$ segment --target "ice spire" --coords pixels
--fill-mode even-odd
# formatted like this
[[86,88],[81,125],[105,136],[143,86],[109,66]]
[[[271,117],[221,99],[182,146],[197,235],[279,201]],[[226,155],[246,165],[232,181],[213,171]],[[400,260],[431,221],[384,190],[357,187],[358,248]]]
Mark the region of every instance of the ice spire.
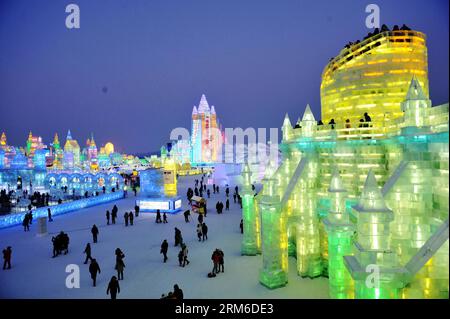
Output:
[[292,128],[292,126],[288,113],[286,113],[285,116],[283,123],[283,127],[290,126],[288,127]]
[[1,145],[5,145],[7,144],[7,140],[5,132],[2,132],[1,138],[0,139],[0,143]]
[[197,115],[198,113],[196,106],[194,104],[193,108],[192,115]]
[[216,113],[214,105],[212,105],[211,108],[211,114],[214,114],[215,116]]
[[363,190],[358,204],[353,208],[361,212],[389,212],[390,210],[386,205],[382,194],[380,189],[377,184],[375,176],[372,170],[370,170],[366,179]]
[[206,113],[210,112],[210,108],[208,103],[204,94],[202,94],[200,102],[198,108],[198,113]]
[[410,83],[408,91],[406,96],[406,100],[427,100],[427,98],[416,76],[414,74]]
[[69,128],[67,135],[66,140],[72,140],[72,138],[70,129]]
[[316,121],[314,116],[312,112],[309,104],[307,104],[302,118],[302,122],[307,121],[314,122]]
[[246,162],[243,169],[242,173],[243,179],[243,185],[247,186],[251,186],[251,172],[250,167],[248,163],[249,162]]
[[282,129],[283,139],[284,141],[288,141],[292,136],[292,129],[293,131],[292,125],[289,118],[287,112],[283,121]]
[[344,186],[340,177],[339,172],[337,169],[334,169],[330,184],[329,189],[328,187],[328,192],[346,192],[346,190]]
[[90,144],[92,146],[96,146],[94,139],[93,133],[91,133],[91,137]]

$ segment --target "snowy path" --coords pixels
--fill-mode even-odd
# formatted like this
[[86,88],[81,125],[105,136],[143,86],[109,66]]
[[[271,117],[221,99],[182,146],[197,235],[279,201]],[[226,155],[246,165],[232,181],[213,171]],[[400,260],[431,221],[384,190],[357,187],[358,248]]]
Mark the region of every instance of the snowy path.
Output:
[[[117,225],[106,225],[105,211],[112,208],[113,203],[97,206],[57,217],[48,226],[49,235],[42,237],[36,237],[36,224],[31,225],[31,232],[24,232],[21,226],[0,230],[0,247],[13,246],[12,270],[0,271],[0,298],[106,298],[106,287],[112,275],[116,275],[114,250],[119,246],[125,254],[125,264],[124,281],[120,281],[121,292],[117,298],[159,298],[162,294],[172,290],[173,284],[178,283],[187,298],[328,298],[328,280],[324,278],[312,279],[302,279],[296,275],[295,259],[290,258],[289,271],[289,282],[286,287],[274,290],[269,290],[258,283],[258,274],[261,264],[261,256],[249,257],[240,255],[241,236],[239,226],[241,215],[239,205],[233,203],[232,196],[230,202],[230,211],[225,211],[221,216],[215,213],[215,202],[221,200],[225,203],[225,188],[220,188],[220,194],[212,194],[208,206],[208,216],[204,219],[209,228],[208,241],[198,242],[196,234],[197,214],[191,214],[191,223],[185,223],[183,214],[168,215],[168,224],[155,224],[155,215],[142,213],[135,220],[134,226],[124,227],[123,212],[133,210],[135,198],[131,194],[129,198],[116,202],[119,209]],[[188,247],[190,264],[184,268],[179,267],[177,258],[178,248],[173,247],[174,227],[179,228]],[[87,265],[83,264],[85,256],[83,252],[86,242],[91,242],[92,256],[97,259],[102,271],[97,280],[97,287],[93,288]],[[51,236],[62,230],[70,235],[69,254],[52,258],[52,249]],[[222,248],[225,254],[225,272],[212,279],[205,277],[212,268],[211,255],[214,248]],[[79,264],[81,271],[81,287],[77,289],[68,289],[65,285],[66,276],[65,267],[69,264]],[[185,197],[188,186],[193,184],[194,177],[181,177],[179,184],[179,193],[183,199],[183,210],[187,208]],[[169,243],[168,262],[164,264],[159,250],[162,239],[167,239]],[[99,242],[93,245],[90,229],[94,223],[99,227]],[[233,184],[230,193],[235,188]]]

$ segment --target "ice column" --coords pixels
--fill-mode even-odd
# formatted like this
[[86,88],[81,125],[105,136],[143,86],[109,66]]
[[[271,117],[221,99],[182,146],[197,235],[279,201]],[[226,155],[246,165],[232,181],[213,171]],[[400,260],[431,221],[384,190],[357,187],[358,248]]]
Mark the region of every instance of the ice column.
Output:
[[323,220],[328,237],[328,264],[329,286],[329,293],[331,298],[340,299],[350,299],[354,297],[354,292],[353,281],[348,271],[345,266],[343,256],[352,254],[352,240],[355,229],[354,225],[350,222],[348,213],[346,212],[345,199],[347,192],[342,183],[337,168],[333,174],[328,191],[331,205],[330,210],[327,217]]
[[242,204],[243,234],[241,249],[241,255],[255,255],[261,253],[260,224],[260,218],[255,203],[255,197],[252,189],[251,178],[252,174],[248,163],[246,163],[242,172],[243,182],[241,193],[242,200]]

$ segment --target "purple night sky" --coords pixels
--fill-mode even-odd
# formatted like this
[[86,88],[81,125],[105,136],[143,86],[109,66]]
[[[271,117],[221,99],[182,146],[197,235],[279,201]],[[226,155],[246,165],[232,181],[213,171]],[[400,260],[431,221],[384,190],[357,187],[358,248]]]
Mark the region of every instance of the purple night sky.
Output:
[[[316,118],[320,118],[320,83],[322,70],[331,57],[337,55],[347,42],[362,39],[370,30],[365,27],[365,6],[374,2],[381,8],[381,22],[389,26],[405,24],[428,35],[430,94],[434,105],[448,102],[449,70],[449,0],[421,1],[404,0],[372,1],[345,0],[341,1],[241,0],[214,1],[210,0],[103,0],[38,0],[0,0],[0,131],[6,131],[9,144],[24,145],[30,129],[48,144],[56,131],[63,143],[68,128],[82,145],[92,131],[99,145],[111,140],[118,150],[129,153],[155,151],[168,140],[171,129],[175,127],[191,128],[190,117],[193,105],[198,105],[201,94],[205,93],[210,104],[215,105],[219,118],[225,127],[280,127],[286,111],[294,121],[301,115],[306,104],[310,103]],[[70,3],[78,4],[81,11],[81,28],[69,30],[65,26],[65,7]]]

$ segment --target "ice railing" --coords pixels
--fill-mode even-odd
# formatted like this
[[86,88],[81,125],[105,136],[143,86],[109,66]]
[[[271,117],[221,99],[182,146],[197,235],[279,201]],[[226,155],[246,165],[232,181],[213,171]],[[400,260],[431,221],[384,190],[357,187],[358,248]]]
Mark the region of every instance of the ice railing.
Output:
[[[392,119],[386,119],[382,121],[373,121],[369,122],[351,121],[347,123],[343,123],[316,125],[313,131],[312,138],[317,141],[336,140],[351,140],[374,139],[382,139],[400,135],[401,128],[405,126],[403,117]],[[426,109],[426,116],[425,125],[429,127],[431,133],[435,133],[448,132],[449,128],[449,104],[447,103]],[[288,141],[299,139],[305,136],[304,128],[294,128],[292,136]]]
[[417,31],[409,30],[400,30],[396,31],[389,31],[381,32],[366,39],[357,44],[353,44],[351,47],[342,49],[339,55],[333,58],[327,66],[323,72],[323,76],[327,73],[331,71],[332,72],[336,70],[343,65],[352,59],[362,54],[364,54],[376,47],[380,46],[382,42],[411,42],[411,38],[414,37],[420,41],[425,42],[426,38],[425,34],[421,32]]

